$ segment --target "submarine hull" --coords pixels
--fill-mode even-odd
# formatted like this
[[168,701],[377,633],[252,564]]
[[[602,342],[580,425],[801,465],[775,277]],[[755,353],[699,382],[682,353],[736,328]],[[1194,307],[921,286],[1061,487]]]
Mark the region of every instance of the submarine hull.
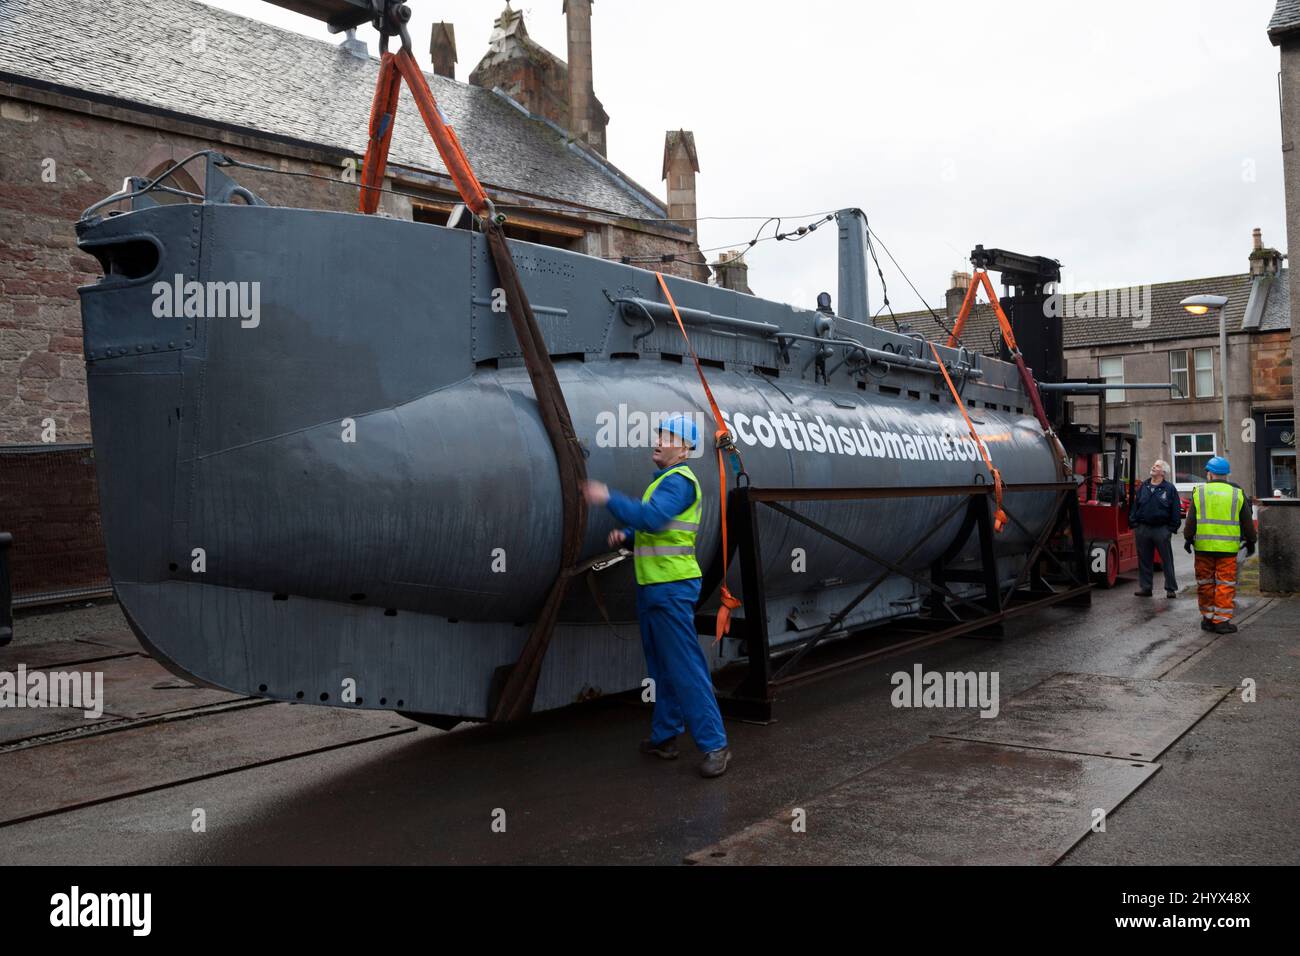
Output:
[[[516,661],[533,616],[559,569],[562,515],[558,472],[507,317],[495,301],[495,276],[481,234],[431,225],[309,210],[207,203],[146,208],[79,225],[80,245],[105,264],[105,279],[81,290],[92,424],[110,569],[119,600],[137,633],[170,668],[202,683],[274,699],[483,719],[495,670]],[[879,363],[816,377],[810,347],[772,336],[771,327],[806,336],[818,326],[816,313],[673,277],[673,296],[684,309],[733,321],[693,326],[691,334],[754,485],[764,487],[967,486],[987,479],[985,465],[940,377],[921,367]],[[678,411],[697,416],[707,436],[703,394],[678,329],[625,308],[626,301],[659,299],[654,273],[553,248],[512,241],[512,251],[547,342],[592,476],[638,497],[654,472],[648,450],[658,418]],[[644,675],[631,562],[624,559],[571,586],[537,689],[535,711],[639,686]],[[760,518],[772,645],[787,644],[826,619],[883,570],[878,564],[764,508]],[[977,356],[962,390],[982,440],[1008,483],[1058,482],[1061,472],[1010,365]],[[799,503],[799,512],[894,562],[961,499],[957,496]],[[999,578],[1011,582],[1054,510],[1052,492],[1016,494],[1016,519],[995,542]],[[844,630],[918,611],[926,589],[892,575],[844,620]],[[718,472],[711,448],[690,461],[703,486],[704,512],[697,553],[706,569],[720,560]],[[929,353],[912,337],[836,320],[872,349],[918,358]],[[960,508],[908,561],[923,569],[953,543],[963,522]],[[600,508],[591,513],[582,557],[600,557],[614,520]],[[740,656],[738,641],[700,639],[714,668]],[[978,561],[974,541],[957,561]]]

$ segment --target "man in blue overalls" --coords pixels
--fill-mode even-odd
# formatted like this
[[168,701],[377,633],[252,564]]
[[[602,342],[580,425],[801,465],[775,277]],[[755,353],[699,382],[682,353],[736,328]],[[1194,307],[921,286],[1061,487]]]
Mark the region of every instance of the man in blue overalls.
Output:
[[637,610],[649,677],[653,682],[655,698],[650,737],[640,743],[641,752],[671,760],[680,755],[674,738],[688,729],[705,756],[699,770],[704,777],[717,777],[725,772],[731,757],[705,654],[699,645],[695,624],[695,607],[700,595],[701,573],[695,554],[695,538],[700,524],[702,498],[699,482],[685,462],[698,440],[697,426],[686,415],[675,415],[661,422],[651,456],[658,471],[639,502],[596,481],[587,481],[584,492],[590,505],[604,505],[624,527],[611,531],[608,541],[613,548],[633,538],[633,555],[637,584]]

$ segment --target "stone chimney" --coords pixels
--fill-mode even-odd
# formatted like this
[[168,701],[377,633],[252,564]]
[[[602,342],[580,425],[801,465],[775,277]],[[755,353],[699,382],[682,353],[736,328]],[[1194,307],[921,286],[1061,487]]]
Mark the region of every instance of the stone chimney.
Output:
[[954,271],[951,275],[950,288],[945,292],[946,313],[949,320],[954,320],[959,312],[972,279],[971,273],[962,271]]
[[365,59],[369,59],[368,48],[366,42],[357,38],[355,28],[351,28],[346,31],[345,38],[340,45],[340,47],[358,58]]
[[432,25],[430,48],[434,74],[451,79],[455,79],[454,67],[457,61],[456,45],[453,24],[445,22],[437,22]]
[[1264,247],[1260,228],[1256,227],[1252,233],[1252,250],[1249,256],[1249,271],[1252,276],[1271,275],[1276,275],[1280,268],[1282,254],[1276,249]]
[[695,176],[699,168],[693,132],[681,130],[666,132],[662,171],[662,178],[667,181],[668,218],[690,229],[693,237],[697,235],[696,188]]
[[717,286],[751,295],[753,294],[747,282],[747,265],[742,257],[743,253],[740,249],[721,252],[716,262],[712,264],[712,268]]
[[562,9],[566,17],[567,31],[567,77],[570,118],[568,124],[571,134],[589,145],[602,156],[606,154],[606,130],[601,118],[603,110],[598,111],[594,90],[592,58],[591,13],[592,0],[564,0]]

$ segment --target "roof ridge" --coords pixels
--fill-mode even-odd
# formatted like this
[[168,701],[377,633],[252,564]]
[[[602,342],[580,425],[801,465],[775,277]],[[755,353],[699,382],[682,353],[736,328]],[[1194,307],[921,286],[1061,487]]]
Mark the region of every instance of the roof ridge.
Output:
[[[271,30],[332,49],[342,49],[339,44],[327,40],[323,40],[271,22],[242,14],[217,6],[204,0],[174,0],[174,2],[186,3],[195,6],[200,6],[217,15],[248,22],[257,23]],[[377,58],[367,52],[367,57],[372,60]]]
[[[153,15],[130,25],[133,0],[0,0],[0,70],[21,86],[58,92],[61,96],[115,103],[132,110],[187,119],[212,129],[237,130],[276,142],[306,144],[344,155],[362,155],[366,144],[366,125],[380,60],[372,54],[359,58],[335,43],[201,0],[155,0]],[[421,68],[485,186],[522,195],[544,197],[618,217],[661,223],[667,214],[662,202],[611,164],[566,148],[566,136],[525,120],[489,90]],[[402,89],[404,122],[395,130],[389,164],[445,177],[445,165],[433,148],[410,101],[410,89]],[[207,53],[196,61],[190,38],[193,28],[207,33]]]

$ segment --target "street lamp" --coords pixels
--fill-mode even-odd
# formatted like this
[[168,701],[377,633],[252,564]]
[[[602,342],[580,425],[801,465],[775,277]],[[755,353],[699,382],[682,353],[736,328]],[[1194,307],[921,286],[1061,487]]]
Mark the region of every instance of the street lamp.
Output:
[[1204,315],[1211,309],[1217,309],[1219,313],[1220,388],[1222,397],[1222,424],[1221,429],[1222,449],[1218,454],[1228,458],[1228,374],[1226,322],[1226,305],[1229,299],[1224,295],[1202,294],[1185,297],[1180,303],[1186,311],[1194,315]]

